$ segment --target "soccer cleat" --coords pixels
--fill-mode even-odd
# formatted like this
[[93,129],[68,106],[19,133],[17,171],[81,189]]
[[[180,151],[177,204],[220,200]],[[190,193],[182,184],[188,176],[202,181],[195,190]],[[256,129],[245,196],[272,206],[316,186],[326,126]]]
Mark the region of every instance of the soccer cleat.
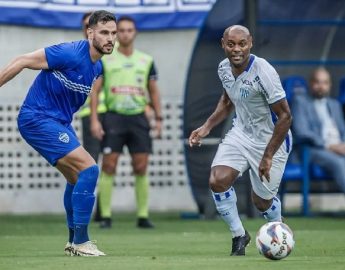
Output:
[[154,226],[148,218],[138,218],[137,222],[137,226],[138,228],[147,229],[153,229],[154,227]]
[[246,246],[250,243],[251,238],[248,232],[245,229],[245,235],[236,237],[235,236],[232,240],[232,247],[231,256],[244,256],[245,254],[245,250]]
[[97,243],[94,241],[87,241],[87,242],[80,244],[72,244],[72,252],[74,256],[83,256],[87,257],[100,256],[105,256],[106,254],[98,249],[95,243]]
[[110,229],[112,226],[112,222],[111,218],[102,218],[100,222],[100,225],[99,225],[101,229]]
[[67,242],[65,246],[64,251],[65,255],[69,256],[73,256],[72,245],[72,243],[71,242]]

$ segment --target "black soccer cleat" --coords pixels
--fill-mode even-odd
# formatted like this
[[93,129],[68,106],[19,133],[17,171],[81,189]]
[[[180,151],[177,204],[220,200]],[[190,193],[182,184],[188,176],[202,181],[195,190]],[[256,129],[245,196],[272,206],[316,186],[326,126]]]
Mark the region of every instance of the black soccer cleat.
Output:
[[112,219],[110,218],[102,218],[100,222],[99,228],[100,227],[102,229],[110,229],[112,226]]
[[245,235],[232,238],[232,250],[230,255],[233,256],[244,256],[245,254],[245,250],[246,246],[250,243],[251,238],[246,229],[245,231]]
[[137,222],[137,226],[138,228],[147,229],[153,229],[154,227],[154,226],[148,218],[138,218]]

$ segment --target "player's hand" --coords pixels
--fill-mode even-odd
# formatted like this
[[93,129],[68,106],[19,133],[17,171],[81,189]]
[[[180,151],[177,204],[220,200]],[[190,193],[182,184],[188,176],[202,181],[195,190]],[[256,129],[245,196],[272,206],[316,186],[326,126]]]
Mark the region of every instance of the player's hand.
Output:
[[102,139],[105,133],[101,124],[100,121],[96,120],[97,121],[91,121],[91,128],[90,126],[92,136],[97,139],[99,140],[103,140]]
[[156,138],[160,139],[162,134],[162,120],[158,119],[156,119],[155,122],[154,131],[155,135],[155,139]]
[[203,126],[200,127],[192,132],[189,138],[189,143],[190,147],[197,146],[201,146],[201,139],[205,137],[209,134],[210,130],[203,125]]
[[269,182],[270,180],[270,174],[269,174],[272,164],[272,158],[264,157],[263,157],[259,165],[259,176],[262,182],[265,180]]

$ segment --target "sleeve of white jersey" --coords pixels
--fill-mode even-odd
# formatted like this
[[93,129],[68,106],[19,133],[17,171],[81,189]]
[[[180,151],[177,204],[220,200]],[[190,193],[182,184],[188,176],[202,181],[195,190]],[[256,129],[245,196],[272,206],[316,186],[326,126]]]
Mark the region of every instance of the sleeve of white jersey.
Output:
[[286,97],[286,95],[281,83],[280,78],[277,72],[276,71],[267,61],[263,60],[259,74],[258,86],[260,91],[262,92],[266,99],[269,104],[272,104]]

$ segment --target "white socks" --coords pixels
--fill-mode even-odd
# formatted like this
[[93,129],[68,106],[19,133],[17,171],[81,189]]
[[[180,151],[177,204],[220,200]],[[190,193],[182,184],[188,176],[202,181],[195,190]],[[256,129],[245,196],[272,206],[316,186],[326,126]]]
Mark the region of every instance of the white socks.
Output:
[[237,201],[237,197],[235,191],[233,187],[230,188],[230,189],[224,192],[218,193],[212,192],[216,207],[219,213],[223,219],[228,225],[232,234],[232,238],[233,237],[241,236],[245,234],[245,231],[239,216],[236,203]]
[[282,221],[281,214],[281,204],[280,200],[276,197],[273,197],[272,204],[265,212],[262,212],[262,214],[267,221],[269,222],[280,221],[280,222]]

